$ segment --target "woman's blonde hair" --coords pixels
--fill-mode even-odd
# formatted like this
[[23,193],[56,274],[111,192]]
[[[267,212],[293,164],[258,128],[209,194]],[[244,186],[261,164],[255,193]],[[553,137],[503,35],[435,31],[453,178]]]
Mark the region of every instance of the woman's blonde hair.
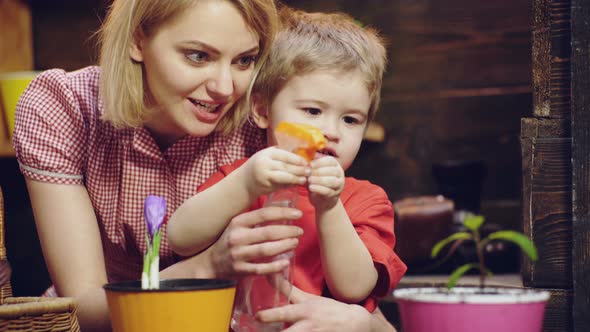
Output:
[[[198,0],[114,0],[104,23],[99,33],[100,41],[100,56],[101,78],[100,89],[104,104],[104,110],[103,119],[110,122],[116,127],[137,127],[142,125],[149,110],[145,104],[145,90],[143,78],[142,65],[131,60],[129,52],[135,37],[141,34],[148,35],[164,23],[180,14],[195,4]],[[260,40],[260,52],[255,69],[255,73],[268,56],[269,48],[278,26],[278,16],[274,0],[223,0],[231,3],[240,11],[248,26],[256,33]],[[234,106],[232,111],[225,115],[216,129],[229,132],[242,122],[245,115],[240,113],[247,108]]]
[[320,70],[332,71],[341,73],[358,70],[363,77],[371,96],[371,103],[369,111],[369,119],[373,118],[379,106],[382,78],[387,61],[386,52],[383,40],[375,30],[369,27],[364,27],[350,16],[343,13],[310,13],[292,9],[285,6],[280,10],[282,26],[276,36],[272,46],[268,60],[257,74],[252,90],[260,102],[268,106],[289,80],[295,76],[303,75]]

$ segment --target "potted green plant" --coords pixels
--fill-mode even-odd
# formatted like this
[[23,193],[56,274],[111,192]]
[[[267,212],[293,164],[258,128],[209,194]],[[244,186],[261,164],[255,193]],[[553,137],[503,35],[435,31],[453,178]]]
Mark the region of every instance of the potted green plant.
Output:
[[[541,332],[545,306],[549,298],[549,292],[520,288],[485,287],[486,277],[491,274],[485,264],[484,247],[491,241],[503,240],[515,243],[533,261],[538,260],[537,251],[533,243],[523,234],[508,230],[493,232],[483,239],[479,231],[484,221],[484,216],[470,215],[464,221],[465,231],[459,231],[438,242],[432,249],[432,256],[436,257],[444,247],[456,241],[473,241],[475,245],[478,261],[460,266],[449,277],[447,287],[407,288],[394,290],[394,296],[398,305],[403,332],[425,332],[429,331],[446,332],[465,332],[469,331],[486,332],[508,331],[529,332]],[[479,287],[455,287],[459,278],[472,269],[479,269]]]

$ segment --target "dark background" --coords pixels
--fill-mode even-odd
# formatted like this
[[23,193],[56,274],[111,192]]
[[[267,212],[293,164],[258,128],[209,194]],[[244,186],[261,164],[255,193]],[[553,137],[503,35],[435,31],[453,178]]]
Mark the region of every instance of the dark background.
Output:
[[[471,0],[291,0],[283,2],[302,9],[317,11],[345,11],[360,21],[379,29],[388,41],[389,64],[382,91],[382,105],[376,120],[386,129],[386,139],[380,143],[365,143],[349,175],[369,180],[383,187],[393,201],[408,197],[440,193],[431,172],[432,164],[451,160],[481,161],[487,166],[487,172],[482,191],[481,212],[492,222],[507,228],[520,229],[521,161],[519,146],[520,119],[532,115],[531,66],[531,0],[517,0],[475,1]],[[73,0],[44,1],[30,1],[33,18],[33,39],[35,69],[42,70],[58,67],[71,70],[95,63],[96,51],[94,35],[110,1],[102,0],[77,1]],[[24,182],[14,158],[0,158],[0,181],[6,200],[6,241],[9,259],[13,267],[13,286],[15,295],[38,295],[49,283],[40,250]]]

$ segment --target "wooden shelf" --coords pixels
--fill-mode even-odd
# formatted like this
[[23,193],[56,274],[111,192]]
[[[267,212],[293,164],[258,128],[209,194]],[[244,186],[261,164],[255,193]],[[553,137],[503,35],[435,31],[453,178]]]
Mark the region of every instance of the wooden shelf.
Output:
[[[17,0],[5,0],[0,2],[0,60],[0,72],[23,71],[33,70],[33,59],[32,18],[28,2]],[[0,102],[0,157],[14,157],[15,155],[7,130],[4,114]]]
[[0,157],[12,157],[16,155],[12,147],[11,139],[9,138],[8,129],[5,122],[4,111],[3,113],[2,105],[0,105]]
[[[399,288],[418,287],[444,287],[448,279],[449,275],[406,275],[401,280],[398,286]],[[487,278],[486,281],[486,285],[492,287],[523,287],[523,282],[520,274],[498,274]],[[479,282],[479,275],[466,275],[459,279],[457,286],[477,286]]]
[[385,129],[379,124],[375,122],[370,122],[364,137],[364,140],[378,143],[383,142],[385,139]]
[[27,2],[18,0],[5,0],[0,2],[0,60],[0,72],[33,70],[33,53],[32,48],[33,44],[32,33],[32,18],[29,6]]
[[12,147],[11,139],[9,138],[8,129],[6,123],[3,109],[0,103],[0,157],[12,157],[16,155]]
[[9,141],[4,140],[0,141],[0,157],[14,157],[15,155],[15,153],[10,142],[10,141]]
[[528,94],[532,93],[532,88],[528,85],[516,85],[512,86],[506,86],[492,87],[457,89],[443,89],[431,91],[422,91],[398,93],[387,95],[382,98],[382,102],[401,102],[420,101],[436,99],[464,98],[477,97],[488,97],[510,95]]

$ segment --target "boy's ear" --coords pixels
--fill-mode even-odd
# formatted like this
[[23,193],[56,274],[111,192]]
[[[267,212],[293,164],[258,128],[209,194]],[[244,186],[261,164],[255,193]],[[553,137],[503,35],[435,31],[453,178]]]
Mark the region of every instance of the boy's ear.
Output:
[[138,32],[134,34],[132,42],[130,46],[129,53],[131,59],[137,62],[142,62],[143,60],[143,46],[144,34],[140,31],[138,31]]
[[252,117],[254,121],[258,127],[264,129],[268,128],[269,124],[268,107],[264,101],[263,103],[261,96],[257,94],[253,94],[251,97],[251,109]]

